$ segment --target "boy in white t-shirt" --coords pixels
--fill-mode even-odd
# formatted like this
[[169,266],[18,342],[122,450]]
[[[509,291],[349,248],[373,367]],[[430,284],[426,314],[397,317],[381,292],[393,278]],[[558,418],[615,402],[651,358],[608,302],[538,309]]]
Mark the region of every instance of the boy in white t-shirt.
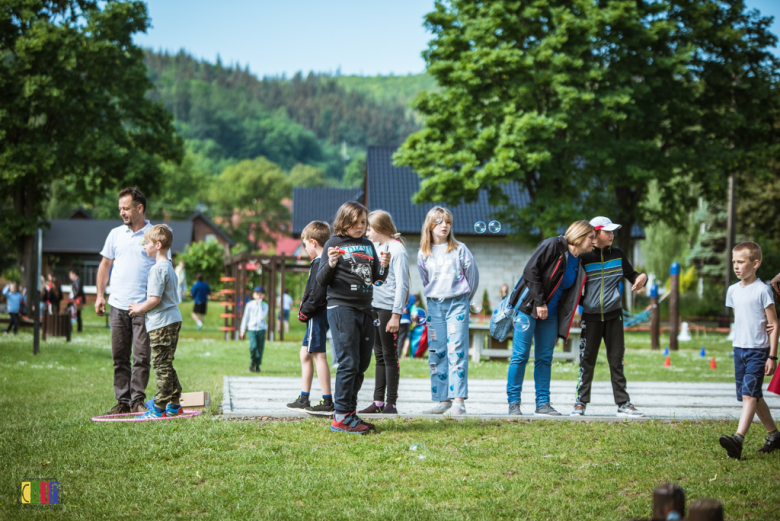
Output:
[[[771,288],[755,276],[761,263],[762,253],[759,245],[750,241],[737,244],[733,250],[733,268],[740,282],[729,287],[726,299],[726,306],[734,310],[734,338],[733,342],[737,399],[743,403],[737,433],[732,436],[720,436],[720,444],[731,458],[740,459],[745,436],[756,413],[767,432],[766,442],[758,453],[769,453],[780,447],[780,435],[762,393],[764,376],[772,375],[777,368],[778,321]],[[767,325],[771,326],[771,333],[767,333]]]

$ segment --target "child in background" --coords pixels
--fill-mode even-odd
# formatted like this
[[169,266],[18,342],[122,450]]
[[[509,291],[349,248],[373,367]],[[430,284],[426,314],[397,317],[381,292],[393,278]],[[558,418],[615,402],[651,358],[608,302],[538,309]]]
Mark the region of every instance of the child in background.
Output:
[[[330,369],[327,362],[326,339],[329,328],[326,295],[326,288],[320,286],[316,280],[320,265],[323,246],[330,238],[331,232],[329,224],[321,221],[312,221],[302,230],[301,237],[304,246],[312,261],[298,316],[299,320],[307,324],[306,333],[300,352],[302,371],[302,392],[295,401],[287,404],[288,409],[303,410],[311,414],[330,415],[335,411],[331,392]],[[315,364],[323,397],[317,405],[310,406],[310,394],[314,371]]]
[[12,282],[3,289],[2,294],[6,297],[7,303],[7,311],[10,316],[9,326],[4,333],[6,337],[10,331],[13,330],[14,335],[18,335],[19,319],[23,298],[22,294],[18,292],[18,286],[16,283]]
[[369,406],[359,412],[365,414],[397,414],[397,404],[400,367],[398,359],[398,333],[409,290],[408,253],[389,213],[381,210],[370,212],[368,219],[369,227],[366,235],[373,243],[376,251],[389,251],[392,257],[385,283],[374,288],[372,305],[378,313],[380,322],[376,329],[374,348],[375,358],[375,379],[374,402]]
[[250,346],[249,347],[251,360],[250,362],[249,371],[259,373],[263,354],[267,330],[268,326],[266,320],[269,307],[263,300],[265,297],[265,291],[262,286],[258,286],[253,289],[253,300],[247,303],[242,318],[239,337],[243,340],[245,334],[248,334]]
[[418,255],[418,268],[423,284],[430,320],[428,327],[429,364],[431,371],[431,384],[432,400],[440,403],[433,408],[423,414],[466,415],[465,400],[468,396],[468,340],[470,300],[476,295],[479,282],[478,268],[469,249],[454,238],[452,214],[444,208],[435,205],[428,213],[422,228],[421,245]]
[[130,303],[128,311],[131,316],[145,314],[146,329],[149,335],[153,364],[157,380],[157,391],[153,404],[140,418],[150,419],[183,415],[180,400],[182,389],[176,372],[172,364],[177,346],[182,317],[178,307],[179,302],[178,281],[172,264],[168,258],[168,251],[172,245],[173,235],[168,225],[160,224],[147,229],[144,235],[144,248],[147,256],[155,258],[156,262],[150,271],[147,286],[147,301],[142,304]]
[[411,321],[411,315],[410,311],[412,306],[415,301],[415,297],[411,293],[408,297],[407,303],[403,310],[400,321],[398,336],[397,340],[398,354],[399,359],[408,355],[410,343],[409,333],[412,326]]
[[193,299],[194,303],[193,310],[191,316],[196,323],[196,327],[199,331],[203,326],[203,321],[207,312],[208,297],[211,293],[211,289],[208,283],[204,281],[204,277],[200,272],[196,276],[196,283],[191,287],[190,295]]
[[[334,399],[335,411],[331,431],[363,434],[374,429],[373,425],[360,419],[356,414],[357,397],[370,361],[375,331],[372,304],[374,282],[386,280],[391,256],[390,252],[381,252],[378,257],[371,241],[363,237],[367,224],[367,209],[357,202],[346,202],[339,210],[333,224],[334,235],[325,243],[317,278],[319,285],[327,288],[327,314],[333,342],[333,354],[338,364]],[[380,272],[380,266],[386,268]]]
[[[771,288],[756,277],[756,272],[761,264],[762,254],[760,246],[753,242],[743,242],[734,246],[732,263],[736,275],[741,281],[729,287],[726,299],[726,306],[734,310],[734,338],[733,343],[737,399],[742,402],[742,410],[736,434],[732,436],[721,436],[719,442],[730,458],[740,459],[746,435],[756,413],[768,434],[759,453],[769,453],[780,447],[780,435],[762,393],[764,376],[772,375],[777,367],[778,321]],[[767,334],[767,325],[772,325],[771,333]]]

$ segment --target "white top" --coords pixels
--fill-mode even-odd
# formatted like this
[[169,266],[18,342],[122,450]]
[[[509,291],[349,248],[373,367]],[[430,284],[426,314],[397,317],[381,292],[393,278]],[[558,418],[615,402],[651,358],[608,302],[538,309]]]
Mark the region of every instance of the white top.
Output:
[[[147,256],[143,246],[143,239],[145,231],[152,226],[147,219],[143,228],[134,233],[126,224],[112,229],[108,236],[100,255],[113,261],[110,279],[110,292],[108,303],[111,307],[127,311],[131,302],[142,303],[146,301],[146,292],[150,269],[155,265],[155,258]],[[169,249],[168,256],[169,260],[171,255]]]
[[182,316],[178,308],[180,301],[179,294],[177,290],[178,282],[177,277],[170,261],[162,261],[156,263],[150,270],[147,288],[147,297],[160,297],[161,301],[158,305],[146,313],[145,322],[147,331],[149,332],[177,322],[182,322]]
[[409,287],[409,260],[407,251],[403,244],[400,240],[393,239],[381,247],[378,242],[374,243],[374,247],[377,253],[387,251],[391,254],[391,260],[389,266],[385,269],[389,270],[385,282],[379,286],[374,286],[372,301],[372,307],[391,311],[395,314],[402,314],[408,297]]
[[479,272],[475,261],[469,249],[463,243],[456,241],[458,248],[446,253],[447,244],[437,245],[432,245],[431,250],[432,254],[427,257],[419,250],[418,255],[418,269],[424,288],[423,293],[427,298],[442,299],[451,299],[467,293],[471,299],[476,295],[479,283]]
[[278,306],[279,304],[280,306],[280,299],[283,310],[287,311],[291,310],[292,305],[293,303],[293,299],[289,294],[285,293],[282,298],[281,300],[278,296],[276,301]]
[[732,308],[735,314],[733,347],[745,348],[745,349],[770,347],[770,337],[766,330],[767,324],[765,309],[774,303],[774,298],[770,286],[758,279],[749,285],[744,287],[737,283],[729,287],[726,299],[726,306]]
[[266,321],[268,310],[268,304],[264,301],[259,302],[253,299],[248,303],[246,305],[240,327],[240,334],[244,334],[247,330],[254,331],[267,330],[268,327]]

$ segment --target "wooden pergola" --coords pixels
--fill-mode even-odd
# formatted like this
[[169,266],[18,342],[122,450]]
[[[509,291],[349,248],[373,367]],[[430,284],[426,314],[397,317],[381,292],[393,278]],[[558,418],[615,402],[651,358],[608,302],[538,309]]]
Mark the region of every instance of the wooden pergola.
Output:
[[[245,307],[246,298],[251,297],[252,289],[248,287],[248,271],[260,271],[261,284],[266,290],[266,301],[269,307],[267,320],[268,324],[267,339],[274,340],[274,333],[277,327],[277,318],[278,314],[276,302],[277,296],[282,296],[286,292],[285,283],[285,273],[308,273],[310,264],[299,257],[280,255],[264,255],[250,254],[244,252],[225,258],[225,276],[220,279],[227,287],[221,290],[222,298],[220,303],[223,307],[220,317],[224,319],[224,326],[219,329],[225,333],[225,339],[238,340],[238,332]],[[279,340],[284,341],[284,327],[279,330]]]

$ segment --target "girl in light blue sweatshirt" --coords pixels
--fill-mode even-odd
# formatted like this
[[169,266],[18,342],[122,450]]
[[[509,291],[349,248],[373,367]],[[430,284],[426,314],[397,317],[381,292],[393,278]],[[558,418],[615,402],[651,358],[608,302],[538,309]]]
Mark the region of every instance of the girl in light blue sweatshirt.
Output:
[[420,250],[418,254],[418,268],[423,284],[428,306],[429,325],[428,334],[432,400],[439,403],[424,414],[435,414],[462,415],[466,413],[464,400],[468,397],[468,353],[469,303],[477,292],[479,281],[478,269],[470,250],[462,243],[455,240],[452,228],[453,221],[452,214],[444,208],[437,206],[428,211],[422,230]]

